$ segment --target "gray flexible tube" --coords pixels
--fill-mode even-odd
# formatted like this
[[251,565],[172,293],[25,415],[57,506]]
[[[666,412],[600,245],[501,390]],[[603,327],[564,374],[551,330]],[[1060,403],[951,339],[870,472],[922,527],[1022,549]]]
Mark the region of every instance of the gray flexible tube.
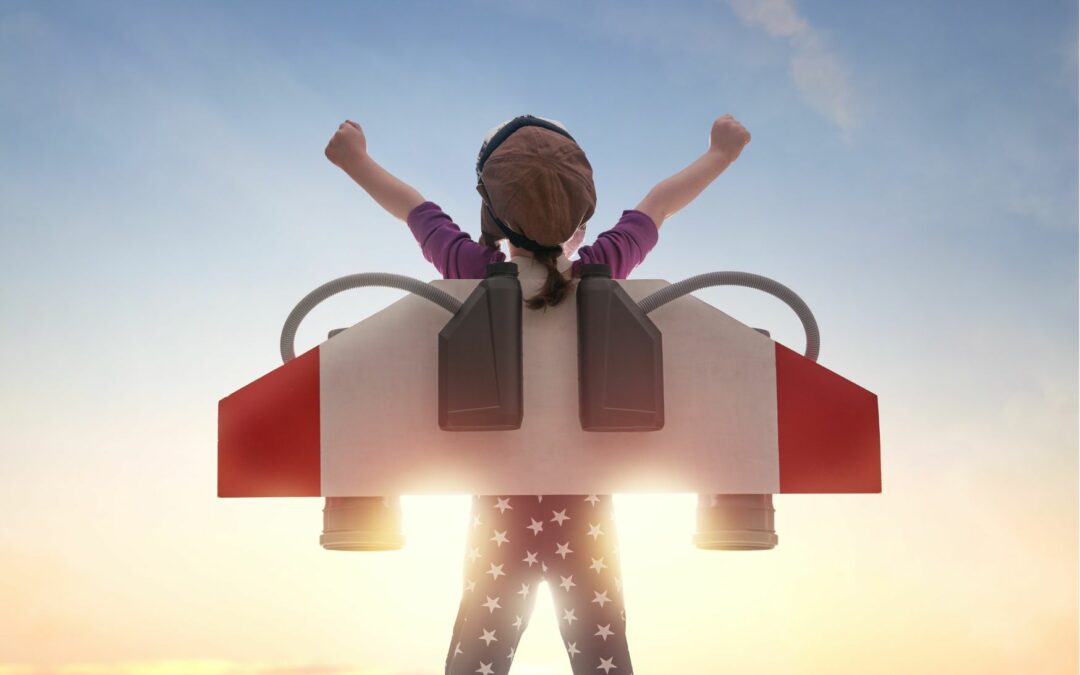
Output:
[[280,340],[280,349],[283,362],[287,362],[295,358],[294,345],[296,332],[301,322],[314,307],[331,296],[349,289],[370,286],[390,287],[407,291],[424,298],[444,308],[452,314],[456,313],[462,304],[460,300],[446,292],[418,279],[398,274],[373,272],[347,275],[328,282],[318,287],[303,298],[289,314],[282,329]]
[[792,290],[770,278],[746,272],[732,271],[720,271],[697,275],[662,288],[639,301],[638,305],[646,314],[677,298],[702,288],[721,285],[733,285],[757,289],[775,296],[792,308],[802,323],[806,337],[806,358],[816,361],[819,355],[820,337],[816,320],[806,303]]
[[[816,320],[808,306],[794,291],[767,277],[746,272],[721,271],[697,275],[662,288],[639,301],[638,305],[646,314],[677,298],[702,288],[721,285],[733,285],[754,288],[775,296],[790,306],[802,322],[806,336],[806,357],[816,361],[819,354],[820,337]],[[335,279],[320,286],[304,297],[290,313],[282,329],[280,347],[283,362],[287,362],[295,357],[294,346],[296,331],[305,316],[324,300],[345,290],[368,286],[390,287],[408,291],[425,298],[455,314],[462,303],[457,298],[421,280],[402,275],[387,273],[359,273]]]

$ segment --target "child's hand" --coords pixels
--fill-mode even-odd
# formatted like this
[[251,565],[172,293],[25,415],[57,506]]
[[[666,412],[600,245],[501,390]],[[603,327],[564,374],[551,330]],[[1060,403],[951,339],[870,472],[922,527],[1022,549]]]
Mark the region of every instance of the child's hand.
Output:
[[336,132],[329,142],[325,150],[326,157],[333,163],[343,169],[363,159],[367,155],[366,138],[360,126],[351,120],[347,120],[341,124]]
[[716,119],[713,124],[710,137],[710,152],[718,153],[724,156],[728,162],[733,162],[739,155],[744,147],[750,140],[750,135],[743,125],[729,114]]

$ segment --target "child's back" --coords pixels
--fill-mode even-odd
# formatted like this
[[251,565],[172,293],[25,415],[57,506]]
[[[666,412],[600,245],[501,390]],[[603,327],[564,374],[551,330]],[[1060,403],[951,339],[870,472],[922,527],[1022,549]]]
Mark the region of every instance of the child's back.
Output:
[[[432,202],[423,202],[407,216],[407,224],[420,246],[425,259],[432,263],[445,279],[481,279],[485,277],[487,263],[506,261],[506,256],[502,251],[477,244],[467,233],[462,231],[438,205]],[[556,259],[559,270],[564,272],[569,268],[572,278],[578,278],[581,264],[606,263],[611,266],[613,279],[625,279],[633,269],[641,263],[658,241],[658,229],[650,217],[639,210],[625,210],[614,227],[600,235],[595,243],[578,249],[578,258],[570,262],[563,254]],[[535,258],[519,254],[510,260],[519,264],[519,276],[523,270],[523,260],[533,264]]]

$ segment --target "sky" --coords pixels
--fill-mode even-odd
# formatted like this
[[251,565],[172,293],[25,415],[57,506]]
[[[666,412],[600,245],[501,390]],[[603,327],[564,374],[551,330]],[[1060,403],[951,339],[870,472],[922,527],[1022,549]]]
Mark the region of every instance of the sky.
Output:
[[[795,0],[647,2],[176,3],[1,2],[0,7],[0,490],[0,675],[417,675],[441,672],[458,602],[468,495],[403,496],[405,548],[395,553],[339,553],[319,548],[322,500],[216,498],[216,402],[277,366],[280,325],[299,298],[328,279],[365,270],[438,278],[407,229],[325,159],[322,149],[345,118],[362,124],[372,157],[477,236],[479,199],[472,185],[478,143],[492,126],[525,112],[565,122],[591,160],[599,196],[586,244],[661,181],[704,153],[712,120],[731,112],[753,135],[742,156],[693,202],[663,223],[658,244],[631,278],[677,280],[712,270],[742,270],[773,277],[807,300],[821,328],[821,364],[878,394],[882,448],[882,494],[775,496],[778,548],[764,553],[720,553],[692,547],[695,497],[690,494],[616,494],[631,651],[638,672],[881,673],[1076,673],[1078,666],[1078,324],[1077,6],[1072,2],[804,2]],[[713,288],[696,296],[801,353],[801,324],[781,302],[746,289]],[[549,597],[541,595],[511,672],[529,675],[570,672]],[[382,288],[335,297],[310,314],[297,338],[298,352],[402,297]]]

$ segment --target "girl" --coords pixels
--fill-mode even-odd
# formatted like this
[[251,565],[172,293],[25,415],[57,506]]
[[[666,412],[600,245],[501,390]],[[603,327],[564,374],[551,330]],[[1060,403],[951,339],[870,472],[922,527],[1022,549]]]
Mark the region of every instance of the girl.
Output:
[[[325,150],[327,158],[342,169],[391,214],[406,222],[426,257],[445,278],[484,278],[487,264],[506,260],[498,245],[505,237],[530,309],[558,305],[571,289],[582,263],[608,263],[614,279],[624,279],[656,244],[661,223],[690,202],[737,158],[751,136],[730,114],[713,121],[708,150],[688,167],[656,185],[634,210],[625,210],[614,227],[598,236],[596,243],[578,249],[596,202],[591,166],[571,135],[557,121],[525,115],[494,128],[486,137],[477,160],[478,191],[482,198],[480,243],[475,242],[436,205],[379,166],[368,154],[362,127],[350,120],[341,124]],[[633,675],[625,631],[626,625],[612,501],[609,495],[536,495],[532,496],[474,496],[464,569],[464,588],[445,666],[446,675],[506,675],[530,615],[541,580],[550,582],[564,644],[574,674]],[[567,260],[577,250],[578,260]]]

